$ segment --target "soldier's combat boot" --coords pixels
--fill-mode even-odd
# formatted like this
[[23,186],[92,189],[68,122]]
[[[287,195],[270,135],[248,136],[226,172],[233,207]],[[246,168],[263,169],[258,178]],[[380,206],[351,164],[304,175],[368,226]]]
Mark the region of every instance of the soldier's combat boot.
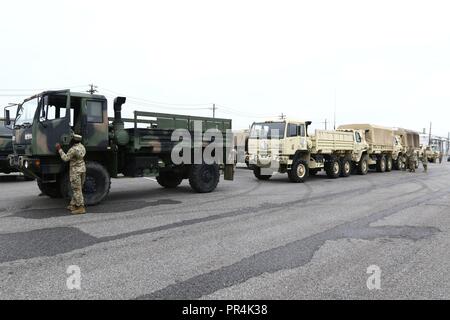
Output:
[[75,209],[70,212],[75,215],[81,214],[85,214],[86,212],[85,208],[86,207],[82,206],[77,207],[79,206],[75,207]]
[[65,208],[70,211],[73,211],[77,208],[73,205],[70,204]]

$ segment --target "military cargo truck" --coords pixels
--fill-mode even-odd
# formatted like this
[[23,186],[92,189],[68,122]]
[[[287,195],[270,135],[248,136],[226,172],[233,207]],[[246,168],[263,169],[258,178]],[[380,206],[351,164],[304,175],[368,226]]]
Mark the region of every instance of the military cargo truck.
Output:
[[[400,160],[407,152],[411,147],[414,152],[421,154],[420,137],[418,132],[400,128],[395,128],[394,131],[395,138],[394,139],[394,151],[392,156],[393,160],[394,168],[398,170],[401,170],[404,164]],[[417,161],[416,167],[418,167],[418,163]]]
[[350,124],[348,125],[343,125],[338,127],[338,131],[358,132],[360,136],[364,139],[368,146],[368,149],[360,156],[368,162],[369,167],[375,169],[379,172],[390,172],[393,168],[394,138],[394,133],[393,129],[385,127],[368,124]]
[[12,129],[5,125],[5,122],[3,118],[0,118],[0,173],[5,173],[7,174],[18,171],[13,167],[10,166],[8,156],[13,153],[12,136]]
[[[23,172],[37,178],[38,186],[43,193],[51,197],[70,197],[71,193],[67,163],[63,163],[55,149],[55,144],[60,143],[66,152],[70,146],[72,132],[82,135],[87,152],[85,159],[87,170],[83,192],[86,205],[95,205],[102,201],[110,191],[110,178],[116,178],[120,175],[131,177],[153,175],[161,186],[168,188],[175,188],[185,179],[189,179],[190,186],[197,192],[204,193],[213,191],[218,184],[221,171],[225,173],[225,179],[232,180],[234,172],[234,163],[229,161],[228,145],[232,148],[232,139],[225,132],[231,128],[231,120],[180,115],[134,111],[134,118],[122,118],[122,106],[126,101],[126,97],[117,97],[114,101],[114,118],[108,118],[107,99],[102,95],[75,93],[65,90],[44,92],[27,99],[18,107],[14,127],[14,153],[10,158],[11,164],[17,167]],[[224,155],[220,161],[205,162],[202,152],[221,134],[224,142],[217,151],[217,157]],[[189,149],[178,150],[175,154],[188,160],[180,163],[173,160],[172,153],[180,142],[186,143]],[[214,129],[219,132],[216,136],[207,138],[203,134],[208,129]],[[188,136],[172,136],[180,128]],[[9,110],[5,110],[6,121],[11,121]],[[197,155],[196,151],[200,151],[200,160]]]
[[249,143],[249,159],[256,178],[262,180],[268,180],[275,172],[287,173],[290,181],[295,182],[303,182],[310,176],[324,170],[329,178],[348,177],[352,171],[353,164],[355,164],[360,174],[367,174],[368,164],[365,158],[360,162],[363,153],[369,148],[358,132],[316,130],[314,135],[310,136],[307,129],[311,125],[311,121],[301,121],[288,119],[280,121],[268,121],[253,124],[250,132]]

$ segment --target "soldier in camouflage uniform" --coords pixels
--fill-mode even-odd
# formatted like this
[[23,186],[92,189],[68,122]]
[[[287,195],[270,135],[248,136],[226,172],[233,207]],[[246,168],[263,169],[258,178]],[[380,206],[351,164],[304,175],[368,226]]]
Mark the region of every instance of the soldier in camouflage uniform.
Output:
[[428,147],[424,149],[423,154],[421,160],[424,168],[424,172],[427,173],[428,165],[428,152],[429,148]]
[[56,145],[56,148],[61,157],[62,160],[66,162],[70,162],[70,181],[73,194],[71,201],[67,209],[71,211],[72,214],[82,214],[86,213],[84,205],[84,198],[82,192],[83,186],[85,181],[86,173],[86,168],[84,160],[84,157],[86,153],[85,147],[81,144],[82,136],[73,133],[72,139],[73,145],[66,154],[61,148],[59,144]]
[[413,150],[412,147],[409,151],[408,156],[409,161],[408,159],[409,172],[415,172],[416,168],[417,155],[416,154]]

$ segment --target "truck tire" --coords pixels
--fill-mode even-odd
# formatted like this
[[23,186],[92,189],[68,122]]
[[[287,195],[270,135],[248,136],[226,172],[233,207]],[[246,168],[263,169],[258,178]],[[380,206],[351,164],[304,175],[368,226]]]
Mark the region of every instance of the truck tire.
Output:
[[189,177],[189,182],[192,189],[199,193],[208,193],[213,191],[217,187],[220,177],[219,166],[216,164],[209,165],[207,164],[202,164],[198,165],[192,165]]
[[335,179],[339,177],[341,173],[341,165],[340,161],[336,158],[331,158],[325,165],[325,170],[328,177],[332,179]]
[[382,173],[386,171],[386,158],[384,155],[380,157],[379,158],[377,162],[376,167],[377,172],[378,172]]
[[[83,194],[84,198],[85,206],[93,206],[99,204],[108,194],[110,190],[111,182],[110,176],[108,172],[104,166],[97,162],[86,162],[86,179],[85,183],[83,187]],[[69,171],[66,171],[62,176],[60,185],[61,193],[66,199],[70,199],[72,196],[72,190],[70,184],[70,180]]]
[[35,179],[35,177],[28,175],[24,174],[23,177],[24,175],[24,180],[27,181],[34,181]]
[[358,165],[357,170],[358,174],[361,175],[367,175],[369,168],[368,160],[369,160],[367,155],[363,155]]
[[175,188],[180,185],[183,179],[183,177],[171,171],[165,171],[161,172],[160,172],[158,177],[156,177],[157,182],[163,187],[166,188],[170,189],[171,188]]
[[288,171],[288,177],[291,182],[296,183],[301,183],[305,182],[309,175],[310,170],[308,165],[305,160],[295,159],[291,167],[291,170]]
[[42,180],[38,179],[37,178],[37,183],[38,187],[43,194],[50,197],[51,198],[62,198],[62,195],[60,191],[59,185],[57,182],[47,183],[43,183]]
[[401,170],[401,155],[399,155],[397,159],[398,160],[393,161],[393,169],[396,170]]
[[253,171],[255,177],[259,180],[268,180],[273,176],[271,175],[262,175],[261,172],[261,168],[256,166],[254,166]]
[[391,156],[388,156],[386,159],[386,172],[391,172],[393,168],[393,160]]
[[351,175],[352,169],[352,163],[350,159],[344,158],[341,161],[341,169],[340,176],[343,177],[348,177]]

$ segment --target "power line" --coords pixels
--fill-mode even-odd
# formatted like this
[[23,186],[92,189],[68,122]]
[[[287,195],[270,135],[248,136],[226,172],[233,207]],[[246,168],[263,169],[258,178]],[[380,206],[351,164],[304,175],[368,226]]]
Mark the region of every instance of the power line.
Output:
[[59,87],[53,87],[41,88],[27,89],[9,88],[0,88],[0,92],[19,92],[24,91],[29,92],[44,91],[55,90],[68,89],[84,87],[89,86],[85,84],[82,85],[78,85]]
[[212,104],[210,103],[198,103],[194,104],[178,103],[171,103],[163,102],[152,100],[136,97],[131,96],[126,94],[111,90],[101,87],[98,89],[102,90],[121,96],[125,96],[129,99],[146,102],[159,105],[179,106],[209,106]]

